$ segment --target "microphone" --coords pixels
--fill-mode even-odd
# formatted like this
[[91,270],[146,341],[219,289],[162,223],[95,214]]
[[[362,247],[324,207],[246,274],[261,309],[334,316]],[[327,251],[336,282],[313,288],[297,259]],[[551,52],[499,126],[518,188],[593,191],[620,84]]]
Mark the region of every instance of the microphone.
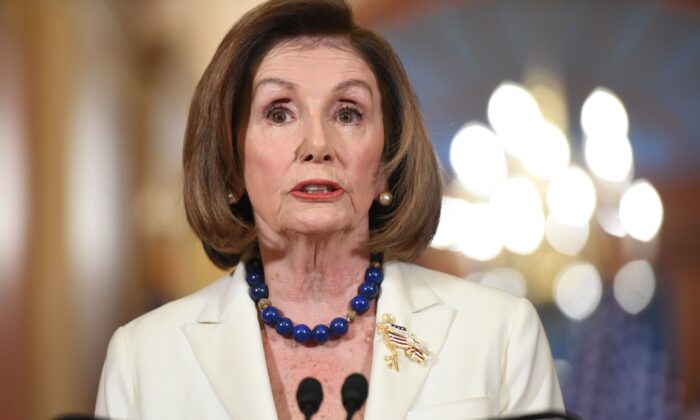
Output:
[[347,420],[351,420],[354,413],[358,411],[364,403],[368,394],[368,383],[366,378],[362,374],[354,373],[347,377],[342,387],[341,392],[342,401],[347,413]]
[[309,420],[313,414],[317,412],[323,399],[323,394],[322,387],[319,381],[312,377],[307,377],[300,382],[297,390],[296,397],[299,408],[304,415],[306,420]]

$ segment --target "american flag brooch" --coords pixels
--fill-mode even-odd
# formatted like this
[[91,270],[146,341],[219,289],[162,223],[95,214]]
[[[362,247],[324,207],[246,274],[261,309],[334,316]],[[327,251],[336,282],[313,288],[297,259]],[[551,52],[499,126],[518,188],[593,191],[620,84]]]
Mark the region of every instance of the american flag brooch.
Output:
[[388,367],[398,372],[399,371],[398,358],[398,349],[403,349],[406,357],[410,360],[417,363],[422,366],[430,359],[430,353],[426,346],[418,340],[405,327],[395,324],[395,317],[390,314],[383,314],[381,322],[377,322],[377,333],[382,336],[384,343],[387,347],[390,353],[384,357]]

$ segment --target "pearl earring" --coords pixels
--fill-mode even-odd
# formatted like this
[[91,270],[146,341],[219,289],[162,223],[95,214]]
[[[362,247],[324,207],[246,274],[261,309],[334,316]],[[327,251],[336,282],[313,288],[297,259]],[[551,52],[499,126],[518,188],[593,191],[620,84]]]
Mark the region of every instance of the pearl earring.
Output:
[[393,201],[393,196],[391,192],[387,191],[383,192],[379,195],[378,200],[379,204],[386,207],[387,206],[391,205]]
[[237,198],[232,192],[228,192],[227,196],[228,202],[228,203],[232,205],[237,203],[238,199]]

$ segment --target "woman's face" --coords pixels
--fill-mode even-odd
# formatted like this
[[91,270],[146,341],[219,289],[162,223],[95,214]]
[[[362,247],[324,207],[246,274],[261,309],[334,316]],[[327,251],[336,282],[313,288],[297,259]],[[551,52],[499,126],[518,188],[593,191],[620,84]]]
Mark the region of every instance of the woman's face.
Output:
[[244,174],[246,189],[252,204],[256,224],[261,232],[270,231],[279,234],[297,233],[315,235],[362,229],[367,233],[368,211],[374,198],[386,188],[386,181],[377,175],[383,147],[384,137],[380,92],[373,72],[357,54],[322,42],[313,44],[297,40],[278,45],[264,56],[252,81],[251,106],[244,137]]

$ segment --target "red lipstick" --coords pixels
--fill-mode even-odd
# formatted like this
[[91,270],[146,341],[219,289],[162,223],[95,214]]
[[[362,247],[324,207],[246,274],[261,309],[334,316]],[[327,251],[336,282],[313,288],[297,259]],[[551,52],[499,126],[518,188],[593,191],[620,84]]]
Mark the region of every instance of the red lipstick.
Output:
[[295,197],[306,200],[319,201],[329,201],[341,196],[345,191],[336,183],[328,180],[320,179],[309,179],[301,182],[294,186],[291,192],[291,194]]

